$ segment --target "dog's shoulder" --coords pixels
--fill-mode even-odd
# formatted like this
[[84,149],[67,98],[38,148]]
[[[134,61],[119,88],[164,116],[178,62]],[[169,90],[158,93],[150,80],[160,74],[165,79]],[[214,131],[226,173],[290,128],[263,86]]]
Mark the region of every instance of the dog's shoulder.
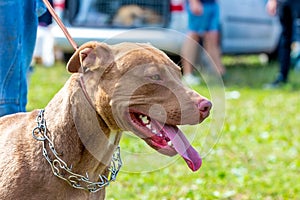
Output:
[[20,130],[20,131],[24,129],[24,127],[28,127],[31,124],[36,124],[36,118],[38,114],[38,110],[35,110],[31,112],[22,112],[5,116],[0,118],[0,134],[2,138],[2,135],[9,133],[9,134],[14,132]]

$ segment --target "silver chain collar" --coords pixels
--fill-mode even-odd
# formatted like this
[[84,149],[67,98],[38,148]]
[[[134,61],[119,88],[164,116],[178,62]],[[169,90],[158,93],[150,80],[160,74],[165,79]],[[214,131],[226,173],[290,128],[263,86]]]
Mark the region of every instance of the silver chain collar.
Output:
[[[109,185],[111,181],[115,181],[119,171],[122,165],[122,162],[120,152],[120,147],[117,147],[112,157],[111,164],[109,168],[107,168],[108,172],[107,176],[103,175],[99,175],[99,178],[97,182],[90,181],[87,172],[85,176],[72,172],[72,166],[70,167],[60,158],[54,147],[54,145],[47,135],[47,129],[46,122],[44,118],[44,109],[39,111],[39,113],[36,119],[38,125],[33,129],[32,134],[33,138],[37,140],[42,142],[43,154],[47,161],[50,165],[54,175],[61,179],[65,180],[68,183],[73,187],[79,189],[85,190],[93,193],[98,191]],[[46,147],[47,144],[55,158],[52,160],[48,155]]]

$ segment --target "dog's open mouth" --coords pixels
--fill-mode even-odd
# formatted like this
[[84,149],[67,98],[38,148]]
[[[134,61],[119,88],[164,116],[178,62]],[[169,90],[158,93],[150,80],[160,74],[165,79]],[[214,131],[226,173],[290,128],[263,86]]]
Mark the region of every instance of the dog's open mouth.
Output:
[[202,161],[198,153],[191,145],[185,136],[180,130],[177,126],[172,125],[164,124],[146,115],[140,113],[134,112],[130,112],[130,119],[131,123],[134,127],[134,129],[139,133],[134,133],[142,139],[150,146],[156,150],[161,153],[169,156],[173,156],[177,154],[180,154],[187,164],[192,171],[196,171],[200,168]]

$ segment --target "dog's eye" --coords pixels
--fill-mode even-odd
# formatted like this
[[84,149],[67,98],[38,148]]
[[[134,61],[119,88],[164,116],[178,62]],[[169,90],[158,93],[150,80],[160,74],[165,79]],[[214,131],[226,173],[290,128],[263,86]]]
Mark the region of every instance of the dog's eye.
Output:
[[152,75],[150,78],[153,80],[161,80],[161,78],[159,74],[154,74],[156,75]]

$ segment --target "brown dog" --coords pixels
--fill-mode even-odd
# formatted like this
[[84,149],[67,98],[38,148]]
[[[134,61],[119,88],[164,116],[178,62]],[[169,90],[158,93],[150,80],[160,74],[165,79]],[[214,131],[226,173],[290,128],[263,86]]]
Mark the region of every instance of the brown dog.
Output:
[[[171,61],[164,53],[150,45],[144,44],[123,43],[110,46],[103,43],[89,42],[80,47],[69,61],[67,68],[73,74],[63,87],[47,105],[44,113],[37,110],[27,113],[20,113],[0,118],[0,170],[0,199],[105,199],[105,187],[110,179],[114,179],[120,163],[119,157],[113,154],[121,137],[121,130],[127,130],[131,131],[144,140],[152,147],[161,153],[172,156],[178,153],[182,156],[190,168],[194,171],[200,167],[201,159],[180,130],[175,126],[182,124],[196,124],[207,118],[212,104],[206,99],[183,85],[180,80],[181,76],[180,68]],[[116,166],[110,168],[111,174],[108,169],[112,156]]]
[[163,23],[162,18],[162,17],[153,10],[149,8],[143,8],[140,6],[132,4],[128,5],[127,5],[120,7],[113,19],[113,25],[122,26],[131,26],[152,25],[157,25]]

